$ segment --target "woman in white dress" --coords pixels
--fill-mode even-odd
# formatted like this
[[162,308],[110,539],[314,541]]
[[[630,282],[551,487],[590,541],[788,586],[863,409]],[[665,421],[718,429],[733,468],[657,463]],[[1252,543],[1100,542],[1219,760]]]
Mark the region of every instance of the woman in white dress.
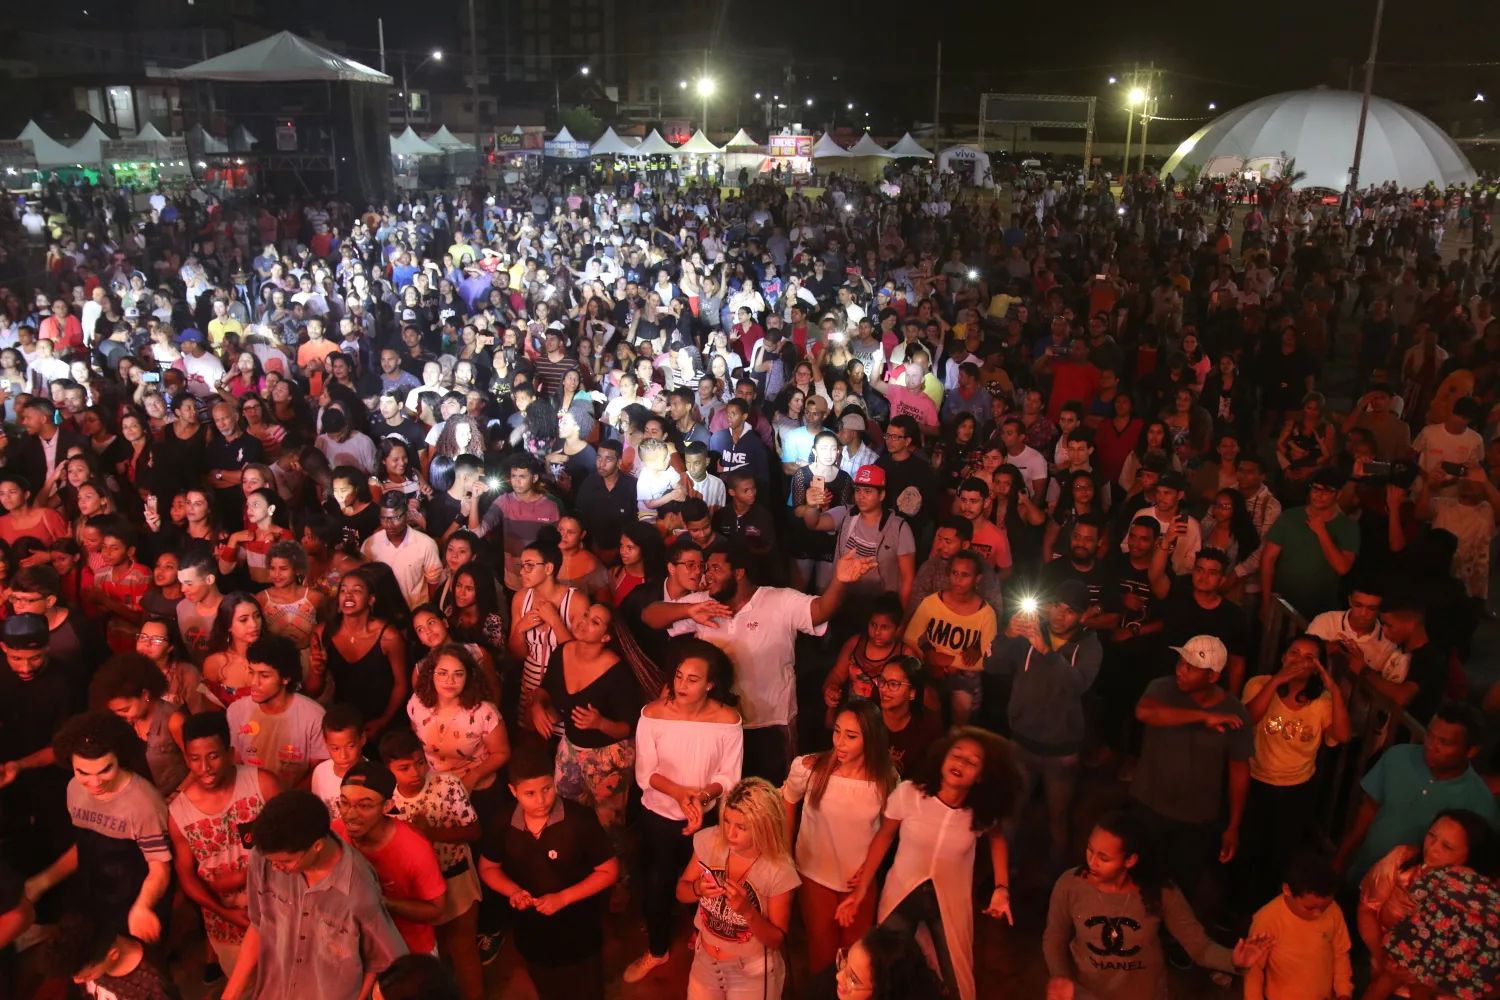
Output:
[[972,885],[976,844],[981,837],[988,839],[996,882],[984,914],[1012,921],[1008,874],[1008,850],[1000,828],[1017,801],[1019,778],[1007,744],[994,734],[976,727],[955,727],[931,753],[927,766],[895,789],[885,805],[883,825],[871,843],[854,890],[838,907],[837,918],[842,926],[854,922],[898,831],[902,836],[879,900],[877,921],[912,932],[925,922],[932,940],[936,970],[960,1000],[975,1000]]

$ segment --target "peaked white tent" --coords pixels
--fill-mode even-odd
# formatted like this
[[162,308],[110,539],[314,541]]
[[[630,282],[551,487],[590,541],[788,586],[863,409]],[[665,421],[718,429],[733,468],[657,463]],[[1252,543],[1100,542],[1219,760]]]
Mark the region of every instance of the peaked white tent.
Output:
[[426,140],[431,145],[446,151],[471,151],[476,147],[459,139],[444,124],[440,129]]
[[894,155],[874,141],[869,134],[865,133],[860,138],[857,143],[848,150],[848,155],[852,157],[857,156],[870,156],[886,158],[890,158]]
[[389,84],[393,82],[390,76],[317,45],[286,30],[265,39],[173,72],[177,78],[234,82],[260,82],[321,80]]
[[194,125],[188,131],[189,149],[196,147],[204,154],[223,154],[229,152],[228,144],[209,133],[200,125]]
[[228,140],[229,149],[234,152],[250,152],[259,141],[249,130],[245,125],[241,124],[235,127]]
[[688,141],[678,148],[678,153],[707,154],[720,154],[724,152],[723,148],[714,145],[700,129]]
[[140,129],[135,137],[136,141],[147,142],[166,143],[170,140],[154,126],[154,124],[148,122],[144,128]]
[[405,131],[391,138],[391,155],[408,156],[433,156],[442,155],[442,149],[425,141],[414,131],[412,127],[408,126]]
[[888,150],[890,155],[897,158],[912,157],[924,158],[929,160],[934,158],[934,154],[919,145],[908,132]]
[[29,121],[27,127],[16,137],[21,140],[28,140],[32,142],[37,168],[42,169],[79,163],[70,147],[51,138],[33,121]]
[[[560,143],[563,142],[572,143],[577,141],[571,134],[565,125],[563,126],[551,141]],[[514,129],[501,131],[514,131]]]
[[658,131],[653,129],[634,151],[636,155],[646,156],[650,155],[675,154],[679,151],[664,140]]
[[96,122],[91,124],[89,128],[81,138],[70,147],[74,163],[98,166],[102,161],[102,142],[110,141],[108,136]]
[[847,157],[851,154],[825,133],[814,144],[812,151],[812,158],[823,158]]
[[590,155],[622,155],[629,156],[638,155],[636,149],[618,135],[612,127],[608,127],[603,134],[591,147]]
[[726,149],[732,149],[735,147],[744,147],[761,145],[748,135],[742,127],[737,132],[734,137],[726,143]]

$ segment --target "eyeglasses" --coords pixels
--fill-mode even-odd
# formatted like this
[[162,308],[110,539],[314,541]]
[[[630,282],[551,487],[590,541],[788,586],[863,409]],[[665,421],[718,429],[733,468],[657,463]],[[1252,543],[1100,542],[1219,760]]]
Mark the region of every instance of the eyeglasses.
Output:
[[889,679],[881,678],[872,681],[873,685],[880,689],[890,691],[897,691],[911,683],[907,680],[901,679]]
[[865,985],[848,967],[848,955],[845,949],[840,948],[836,953],[835,964],[837,973],[848,977],[848,988],[864,991],[873,990],[873,986]]
[[167,637],[150,635],[143,633],[137,633],[135,637],[137,641],[147,643],[148,645],[157,646],[165,645],[168,641]]
[[541,561],[523,561],[518,564],[520,569],[527,570],[533,570],[548,564]]

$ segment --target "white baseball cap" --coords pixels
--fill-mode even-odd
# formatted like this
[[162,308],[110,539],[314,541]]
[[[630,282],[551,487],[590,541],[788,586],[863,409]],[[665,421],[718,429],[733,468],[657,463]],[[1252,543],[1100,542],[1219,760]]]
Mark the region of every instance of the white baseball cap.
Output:
[[1218,675],[1228,662],[1228,651],[1220,639],[1211,635],[1199,635],[1187,641],[1182,647],[1169,647],[1179,654],[1183,660],[1195,668],[1207,670]]

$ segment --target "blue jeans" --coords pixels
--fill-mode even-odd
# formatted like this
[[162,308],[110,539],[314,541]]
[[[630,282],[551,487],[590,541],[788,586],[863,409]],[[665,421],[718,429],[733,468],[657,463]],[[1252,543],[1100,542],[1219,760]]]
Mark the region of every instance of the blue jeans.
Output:
[[[1063,862],[1071,856],[1071,807],[1081,771],[1079,753],[1062,756],[1047,756],[1034,753],[1013,742],[1013,757],[1022,777],[1023,791],[1022,802],[1029,800],[1040,782],[1047,810],[1051,847],[1051,862]],[[1011,823],[1020,821],[1018,815]]]

